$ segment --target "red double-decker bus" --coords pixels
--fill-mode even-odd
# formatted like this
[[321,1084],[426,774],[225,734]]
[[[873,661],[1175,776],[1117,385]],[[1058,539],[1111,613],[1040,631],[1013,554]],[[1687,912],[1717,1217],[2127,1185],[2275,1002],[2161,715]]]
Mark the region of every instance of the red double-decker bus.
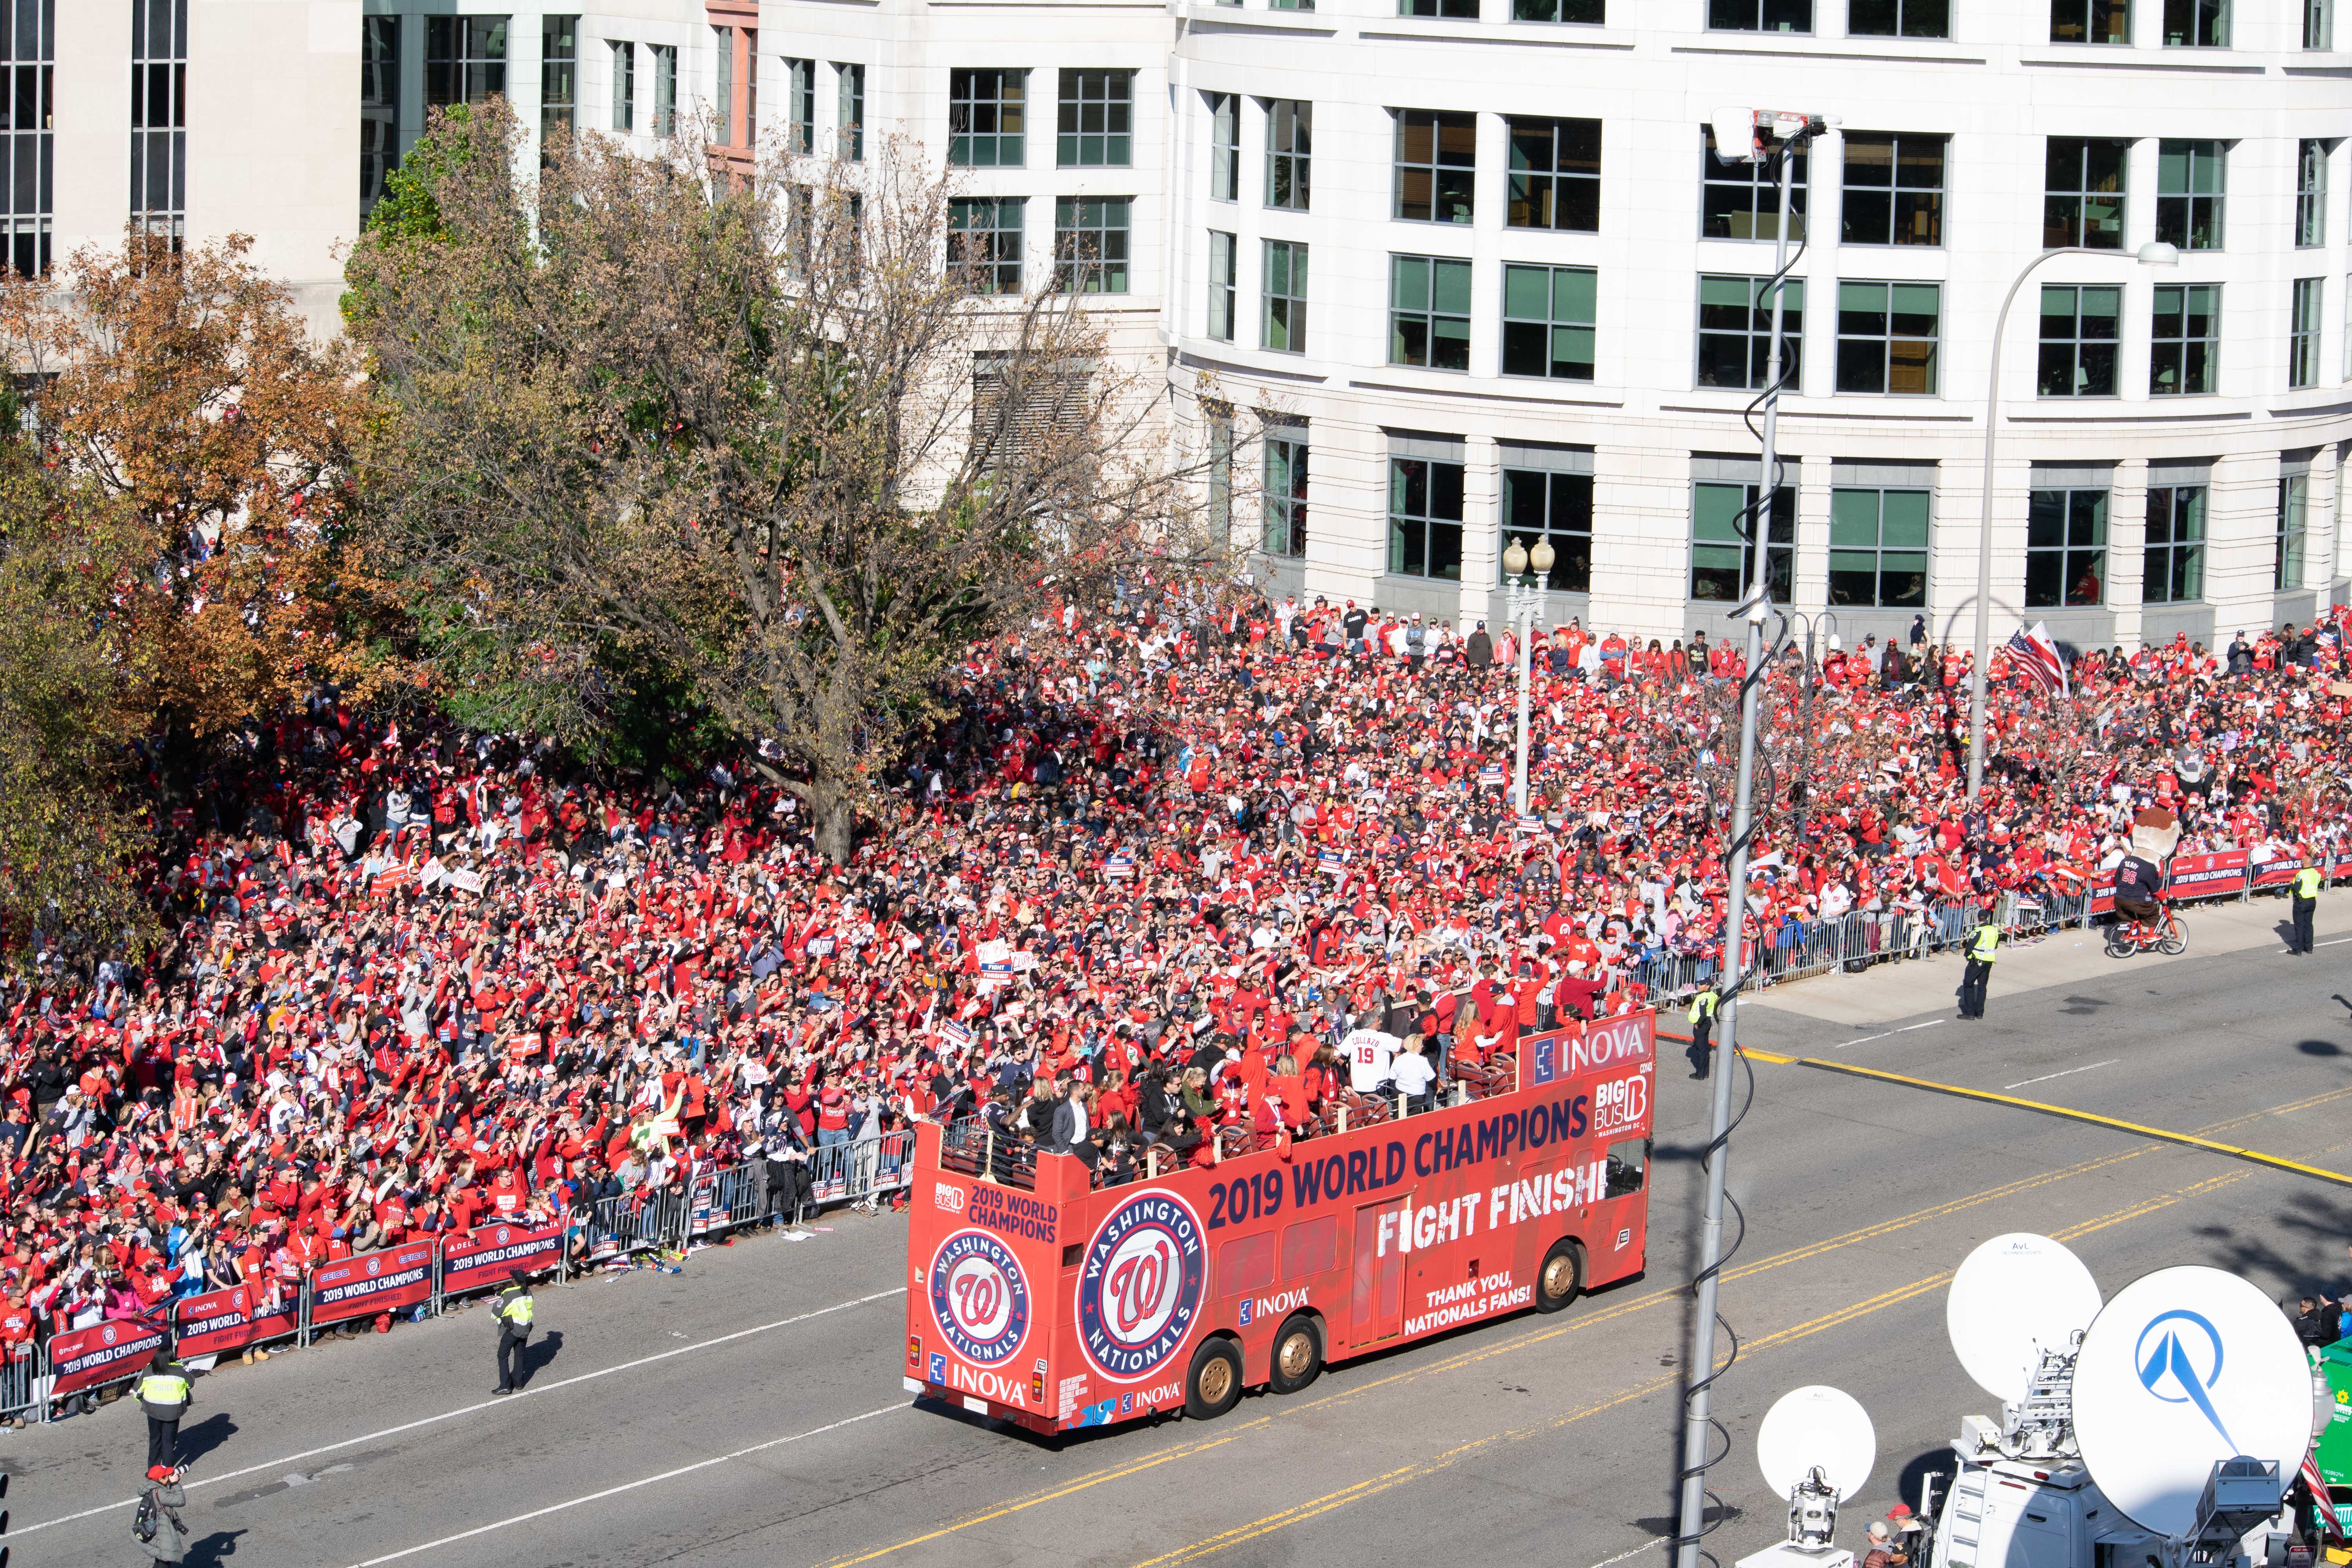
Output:
[[1045,1433],[1106,1425],[1177,1407],[1198,1418],[1223,1415],[1250,1386],[1296,1393],[1328,1364],[1522,1309],[1555,1312],[1586,1289],[1643,1270],[1656,1036],[1651,1013],[1522,1037],[1517,1054],[1456,1081],[1441,1107],[1403,1116],[1396,1100],[1343,1093],[1311,1132],[1280,1152],[1229,1129],[1213,1164],[1157,1171],[1131,1184],[1098,1189],[1077,1158],[1000,1146],[971,1123],[920,1125],[910,1212],[906,1388]]

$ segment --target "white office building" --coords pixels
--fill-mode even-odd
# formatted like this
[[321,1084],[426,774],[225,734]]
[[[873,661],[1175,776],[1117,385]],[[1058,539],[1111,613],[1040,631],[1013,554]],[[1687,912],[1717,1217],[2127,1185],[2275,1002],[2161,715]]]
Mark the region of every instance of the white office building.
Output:
[[1553,543],[1545,613],[1665,638],[1721,624],[1748,565],[1732,525],[1763,482],[1745,413],[1763,381],[1778,196],[1763,172],[1711,156],[1707,123],[1723,105],[1808,111],[1833,121],[1796,171],[1781,469],[1765,549],[1776,601],[1834,616],[1849,643],[1927,617],[1939,635],[1973,621],[1992,322],[2021,268],[2057,246],[2018,291],[2000,364],[1991,594],[2000,636],[2021,620],[2084,646],[2186,635],[2210,643],[2347,595],[2339,477],[2352,442],[2352,29],[2326,0],[608,0],[563,13],[517,12],[475,0],[0,0],[15,83],[8,225],[17,264],[144,222],[255,236],[262,260],[331,305],[337,253],[433,106],[506,93],[529,123],[652,136],[706,107],[719,159],[750,166],[758,147],[866,152],[895,132],[959,167],[958,249],[1010,292],[1068,270],[1085,280],[1123,350],[1166,381],[1172,437],[1212,465],[1210,489],[1272,585],[1454,619],[1496,618],[1507,540]]

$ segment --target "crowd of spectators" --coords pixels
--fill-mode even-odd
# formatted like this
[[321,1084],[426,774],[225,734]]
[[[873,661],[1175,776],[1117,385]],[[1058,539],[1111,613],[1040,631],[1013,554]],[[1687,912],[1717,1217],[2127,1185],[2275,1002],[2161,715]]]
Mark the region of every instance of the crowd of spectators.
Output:
[[[665,780],[581,764],[546,742],[388,722],[325,694],[227,746],[193,783],[156,784],[153,889],[172,940],[141,963],[83,940],[46,949],[0,979],[0,1186],[11,1235],[0,1261],[0,1342],[19,1352],[37,1336],[240,1281],[283,1300],[317,1263],[497,1218],[567,1218],[578,1242],[595,1205],[738,1165],[759,1173],[765,1212],[791,1211],[818,1170],[864,1161],[913,1118],[982,1119],[1005,1140],[1078,1152],[1106,1182],[1128,1179],[1148,1157],[1198,1158],[1219,1127],[1298,1137],[1363,1075],[1340,1049],[1352,1029],[1382,1036],[1380,1086],[1416,1093],[1509,1050],[1520,1028],[1639,1008],[1659,956],[1719,957],[1726,891],[1724,801],[1740,651],[1553,627],[1530,653],[1533,798],[1523,815],[1509,797],[1518,656],[1511,637],[1336,604],[1151,590],[1096,618],[1069,609],[974,651],[952,674],[950,716],[917,738],[847,866],[824,860],[797,800],[747,755]],[[1992,664],[1995,732],[1983,798],[1965,800],[1967,656],[1926,640],[1827,648],[1810,685],[1794,649],[1775,661],[1764,709],[1769,744],[1805,742],[1803,771],[1774,773],[1747,918],[1752,930],[1990,895],[2063,896],[2121,853],[2135,809],[2163,803],[2183,816],[2182,852],[2244,846],[2264,859],[2341,839],[2348,715],[2341,611],[2304,630],[2076,656],[2064,698]]]

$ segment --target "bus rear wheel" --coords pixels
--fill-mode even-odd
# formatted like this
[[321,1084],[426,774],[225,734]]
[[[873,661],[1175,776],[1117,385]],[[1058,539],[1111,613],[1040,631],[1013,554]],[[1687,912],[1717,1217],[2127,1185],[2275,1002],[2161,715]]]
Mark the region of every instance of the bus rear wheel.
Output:
[[1205,1341],[1194,1352],[1187,1376],[1185,1415],[1193,1419],[1213,1419],[1230,1411],[1238,1401],[1244,1389],[1240,1354],[1230,1340],[1217,1338]]
[[1567,1307],[1578,1295],[1581,1283],[1581,1258],[1580,1249],[1572,1240],[1562,1238],[1549,1250],[1540,1268],[1533,1303],[1536,1310],[1544,1313],[1556,1312]]
[[1276,1336],[1271,1355],[1269,1385],[1275,1393],[1287,1395],[1304,1390],[1318,1377],[1323,1366],[1323,1350],[1319,1327],[1312,1316],[1302,1314],[1289,1318]]

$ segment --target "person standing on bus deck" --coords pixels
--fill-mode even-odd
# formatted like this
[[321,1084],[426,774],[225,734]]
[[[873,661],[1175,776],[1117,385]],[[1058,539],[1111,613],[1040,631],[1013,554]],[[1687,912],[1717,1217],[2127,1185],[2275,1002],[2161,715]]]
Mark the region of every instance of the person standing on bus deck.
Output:
[[148,1466],[171,1466],[176,1464],[176,1435],[179,1425],[192,1403],[192,1385],[187,1369],[172,1358],[159,1343],[149,1368],[137,1384],[137,1394],[148,1425]]
[[500,1291],[495,1302],[494,1319],[499,1327],[497,1357],[500,1382],[492,1393],[499,1397],[515,1393],[517,1363],[520,1359],[520,1351],[527,1345],[534,1312],[534,1305],[524,1273],[518,1270],[510,1272],[510,1285]]
[[2001,935],[2001,927],[1989,917],[1973,930],[1968,952],[1965,973],[1959,994],[1959,1017],[1980,1020],[1983,1016],[1990,978],[1997,956]]
[[2295,874],[2291,883],[2293,931],[2289,952],[2298,955],[2311,955],[2314,951],[2314,925],[2317,895],[2325,879],[2313,857],[2307,855],[2304,865]]
[[1391,1061],[1391,1073],[1395,1090],[1406,1097],[1406,1114],[1423,1113],[1432,1108],[1430,1089],[1435,1079],[1435,1069],[1423,1054],[1424,1037],[1417,1032],[1405,1037],[1401,1051]]
[[1694,1079],[1705,1079],[1708,1075],[1710,1061],[1710,1037],[1719,1002],[1719,993],[1711,981],[1694,996],[1687,1013],[1692,1037],[1688,1055],[1693,1070],[1691,1076]]

